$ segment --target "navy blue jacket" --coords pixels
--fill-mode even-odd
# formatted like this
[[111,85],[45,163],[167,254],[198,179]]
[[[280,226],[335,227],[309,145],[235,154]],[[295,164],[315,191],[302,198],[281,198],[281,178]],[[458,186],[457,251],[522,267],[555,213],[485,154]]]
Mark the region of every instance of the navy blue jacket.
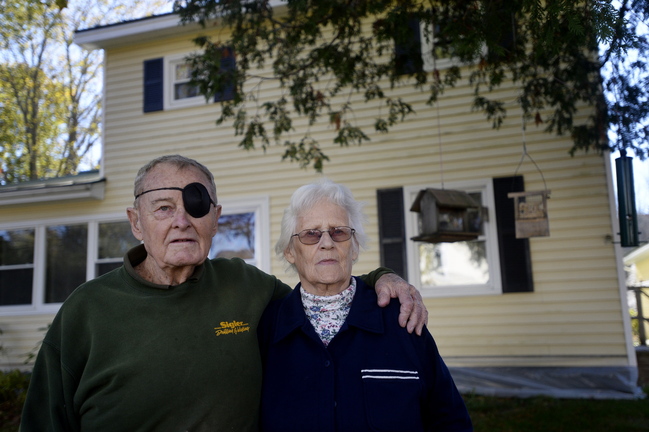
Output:
[[410,334],[398,324],[399,302],[394,300],[385,308],[378,307],[375,292],[357,278],[357,288],[349,315],[340,330],[327,347],[323,345],[303,310],[299,289],[295,289],[286,297],[271,303],[267,308],[258,327],[264,370],[261,417],[262,431],[301,432],[423,431],[464,432],[473,430],[468,412],[430,333],[425,328],[423,335]]

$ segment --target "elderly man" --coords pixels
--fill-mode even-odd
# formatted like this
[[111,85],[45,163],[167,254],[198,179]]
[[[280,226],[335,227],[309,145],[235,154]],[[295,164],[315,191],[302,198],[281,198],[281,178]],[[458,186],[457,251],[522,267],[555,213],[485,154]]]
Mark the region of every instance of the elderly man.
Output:
[[[261,367],[256,331],[259,320],[269,301],[288,295],[290,288],[277,279],[238,259],[206,260],[212,238],[217,231],[221,207],[217,202],[213,175],[196,161],[175,155],[155,159],[141,169],[135,179],[135,206],[127,210],[133,233],[143,244],[129,251],[122,267],[84,284],[72,293],[62,306],[46,335],[36,361],[23,413],[21,431],[257,431],[261,380]],[[376,287],[382,303],[387,304],[394,291],[402,297],[403,309],[399,322],[420,333],[427,315],[412,287],[399,279],[394,287]],[[374,271],[366,279],[371,285],[377,277],[394,281],[395,275],[381,276],[384,271]]]

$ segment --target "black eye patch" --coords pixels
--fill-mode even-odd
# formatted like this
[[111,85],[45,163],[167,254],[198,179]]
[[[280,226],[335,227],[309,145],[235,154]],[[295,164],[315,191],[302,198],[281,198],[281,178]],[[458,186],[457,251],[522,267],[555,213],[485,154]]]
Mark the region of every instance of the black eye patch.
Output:
[[142,192],[134,197],[137,198],[142,195],[150,192],[162,190],[178,190],[182,192],[183,205],[189,215],[195,218],[201,218],[208,214],[212,204],[216,205],[211,198],[207,189],[203,184],[196,182],[187,185],[183,188],[175,187],[169,187],[153,189]]

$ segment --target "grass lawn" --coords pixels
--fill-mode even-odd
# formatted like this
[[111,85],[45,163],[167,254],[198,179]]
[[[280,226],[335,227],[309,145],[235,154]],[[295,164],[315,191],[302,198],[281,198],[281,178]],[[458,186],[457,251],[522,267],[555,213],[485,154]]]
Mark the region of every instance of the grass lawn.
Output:
[[[576,399],[555,399],[543,397],[521,399],[517,398],[501,398],[465,395],[464,398],[473,420],[475,432],[649,432],[649,399],[639,400],[598,400]],[[0,432],[16,432],[18,428],[16,417],[4,424],[0,424]]]
[[[525,398],[503,398],[463,395],[474,424],[475,432],[649,432],[649,399],[635,400],[554,399],[545,397]],[[646,394],[649,388],[645,388]]]
[[[546,397],[524,398],[501,398],[472,395],[463,395],[474,425],[475,432],[649,432],[649,399],[637,400],[555,399]],[[6,373],[0,372],[0,432],[17,432],[22,405],[30,376],[16,371]],[[649,386],[644,388],[645,393],[649,395]]]

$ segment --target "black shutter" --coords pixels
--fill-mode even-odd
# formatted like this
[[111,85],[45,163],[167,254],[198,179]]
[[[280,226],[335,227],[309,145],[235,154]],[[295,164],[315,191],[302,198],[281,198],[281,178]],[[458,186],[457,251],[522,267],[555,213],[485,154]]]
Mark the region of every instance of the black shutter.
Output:
[[407,271],[405,227],[405,217],[403,205],[403,188],[377,190],[377,197],[381,266],[387,267],[393,270],[400,276],[405,279]]
[[235,84],[234,75],[236,67],[236,63],[234,53],[231,48],[224,48],[222,52],[222,56],[220,60],[220,66],[226,81],[223,89],[215,94],[214,102],[225,101],[234,99]]
[[144,91],[143,110],[145,113],[163,110],[163,57],[155,59],[144,61]]
[[503,293],[524,292],[533,292],[533,283],[531,265],[531,257],[528,239],[517,239],[515,233],[515,223],[514,200],[506,195],[510,192],[517,192],[524,191],[524,182],[522,176],[511,177],[493,178],[496,213],[502,286]]

